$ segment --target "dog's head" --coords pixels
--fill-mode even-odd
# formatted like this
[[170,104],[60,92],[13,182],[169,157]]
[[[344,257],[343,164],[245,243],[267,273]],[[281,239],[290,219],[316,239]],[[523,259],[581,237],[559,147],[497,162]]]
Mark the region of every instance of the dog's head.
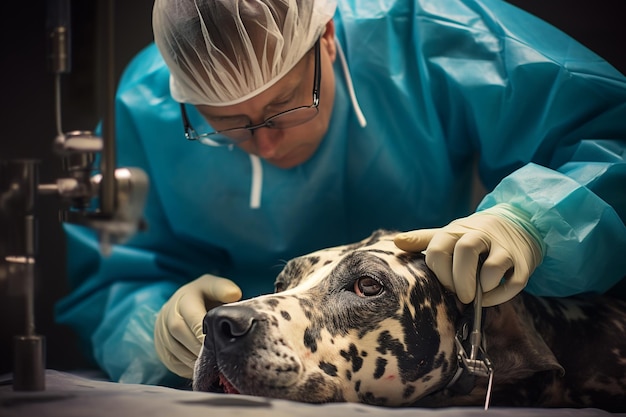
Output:
[[[486,377],[479,381],[468,391],[459,395],[457,389],[447,389],[459,367],[455,335],[469,313],[452,292],[446,291],[426,264],[422,254],[403,252],[393,242],[394,232],[378,231],[368,238],[355,244],[325,249],[289,261],[275,281],[276,293],[222,306],[209,311],[204,320],[205,341],[194,370],[193,390],[238,393],[308,402],[346,401],[389,406],[416,404],[427,406],[455,405],[478,405],[485,399]],[[548,373],[562,375],[563,369],[537,329],[535,320],[521,295],[508,302],[485,310],[483,330],[492,361],[497,368],[496,384],[503,389],[512,389],[517,393],[508,397],[515,399],[519,396],[519,381],[536,375],[543,381]]]
[[233,392],[310,402],[348,401],[384,405],[399,405],[410,404],[445,384],[458,367],[454,342],[455,326],[459,313],[454,295],[445,291],[425,264],[421,254],[403,252],[394,245],[392,233],[379,232],[356,244],[326,249],[289,261],[274,283],[277,293],[219,307],[208,312],[204,321],[205,339],[202,351],[195,368],[193,386],[195,390]]

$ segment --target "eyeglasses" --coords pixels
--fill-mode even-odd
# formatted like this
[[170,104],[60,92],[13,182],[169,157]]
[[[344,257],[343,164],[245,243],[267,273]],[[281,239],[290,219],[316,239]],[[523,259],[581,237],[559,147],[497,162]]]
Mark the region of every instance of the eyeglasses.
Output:
[[196,140],[205,145],[212,146],[217,146],[236,145],[246,141],[252,138],[255,130],[262,128],[277,129],[287,129],[308,122],[317,116],[319,103],[321,75],[320,62],[320,42],[318,38],[314,46],[315,60],[313,92],[312,90],[313,103],[308,106],[301,106],[281,112],[267,118],[261,123],[253,125],[232,128],[205,133],[198,134],[191,124],[186,111],[184,102],[180,104],[182,118],[184,129],[184,133],[187,140]]

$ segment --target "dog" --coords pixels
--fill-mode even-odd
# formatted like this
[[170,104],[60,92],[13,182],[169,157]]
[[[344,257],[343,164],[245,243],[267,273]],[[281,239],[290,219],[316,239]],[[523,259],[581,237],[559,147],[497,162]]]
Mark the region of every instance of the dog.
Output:
[[[208,311],[203,322],[204,344],[195,365],[192,385],[194,390],[245,394],[314,403],[337,402],[358,402],[381,406],[410,406],[439,407],[484,405],[488,385],[487,375],[470,375],[459,358],[473,317],[472,306],[463,304],[441,285],[420,254],[404,252],[393,244],[394,232],[380,230],[359,243],[325,249],[288,261],[275,280],[275,293],[221,306]],[[523,292],[502,305],[482,309],[482,337],[484,349],[493,369],[491,406],[566,407],[594,407],[612,411],[626,411],[626,302],[601,296],[570,298],[539,298]]]

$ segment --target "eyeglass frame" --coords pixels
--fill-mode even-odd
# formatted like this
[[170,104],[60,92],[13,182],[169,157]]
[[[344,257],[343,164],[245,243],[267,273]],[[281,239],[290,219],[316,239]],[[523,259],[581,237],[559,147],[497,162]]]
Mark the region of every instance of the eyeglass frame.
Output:
[[[320,40],[319,37],[314,46],[315,59],[314,68],[314,81],[312,94],[313,102],[310,106],[300,106],[280,112],[266,118],[260,124],[225,129],[202,134],[198,134],[191,124],[185,107],[185,103],[180,103],[181,114],[183,125],[185,138],[190,141],[199,141],[203,144],[217,147],[222,146],[237,145],[251,139],[255,130],[265,127],[272,129],[277,129],[270,125],[273,120],[289,113],[303,109],[314,108],[317,110],[316,114],[309,119],[289,127],[290,128],[306,123],[315,118],[319,113],[320,90],[321,80]],[[250,137],[239,141],[228,137],[224,132],[234,131],[235,130],[248,130],[251,132]],[[230,141],[227,143],[221,143],[210,137],[219,133]]]

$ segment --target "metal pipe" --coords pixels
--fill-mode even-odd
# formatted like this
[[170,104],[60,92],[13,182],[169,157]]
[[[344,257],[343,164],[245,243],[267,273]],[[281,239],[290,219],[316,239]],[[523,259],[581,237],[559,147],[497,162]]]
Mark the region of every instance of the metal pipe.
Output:
[[48,52],[49,64],[51,72],[55,74],[68,74],[71,70],[71,31],[70,0],[48,0],[47,11],[47,21],[49,41],[49,48]]
[[0,161],[0,269],[4,269],[10,279],[18,279],[19,294],[23,297],[24,303],[25,325],[24,334],[14,338],[14,360],[13,389],[17,391],[37,391],[45,389],[45,337],[35,334],[34,288],[37,247],[37,224],[35,214],[36,198],[38,186],[38,160],[20,160]]
[[101,15],[104,16],[103,29],[103,47],[105,69],[104,74],[104,114],[102,126],[103,136],[103,148],[101,156],[101,164],[100,168],[102,175],[102,183],[100,191],[100,205],[101,215],[106,218],[112,217],[115,210],[116,181],[115,180],[116,155],[115,142],[115,87],[114,32],[114,0],[100,0],[105,9]]

